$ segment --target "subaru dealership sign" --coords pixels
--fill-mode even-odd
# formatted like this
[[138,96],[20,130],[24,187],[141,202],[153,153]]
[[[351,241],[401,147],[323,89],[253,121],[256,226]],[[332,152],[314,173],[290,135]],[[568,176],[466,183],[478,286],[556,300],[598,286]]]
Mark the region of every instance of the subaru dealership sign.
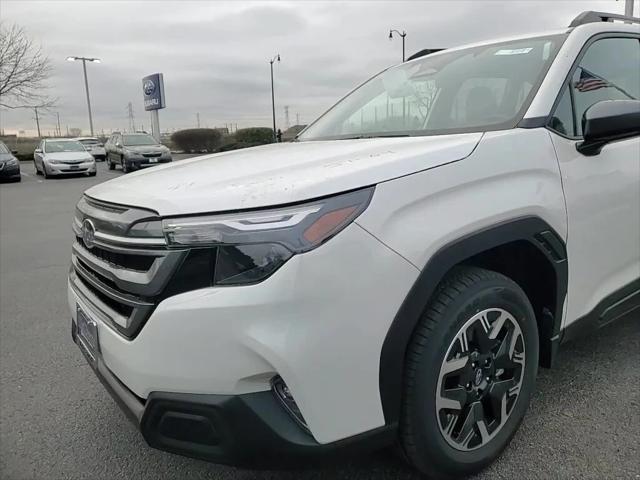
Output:
[[165,108],[165,98],[163,78],[163,73],[156,73],[145,77],[144,77],[142,81],[144,101],[144,106],[147,111]]

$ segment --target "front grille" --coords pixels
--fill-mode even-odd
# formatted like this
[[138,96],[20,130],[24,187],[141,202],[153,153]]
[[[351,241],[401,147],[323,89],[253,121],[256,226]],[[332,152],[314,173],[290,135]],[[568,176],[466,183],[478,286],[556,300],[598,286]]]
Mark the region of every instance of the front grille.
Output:
[[[137,255],[134,253],[122,253],[109,250],[98,246],[95,246],[90,249],[91,254],[108,263],[121,268],[139,271],[148,271],[151,267],[157,257],[148,255]],[[85,244],[82,237],[76,237],[76,241],[80,243],[86,248]]]
[[[73,226],[75,237],[72,252],[72,267],[69,280],[75,291],[97,309],[107,324],[127,338],[134,338],[160,302],[171,296],[212,285],[213,273],[217,252],[215,248],[175,250],[166,248],[163,239],[148,237],[141,238],[138,230],[134,236],[130,234],[132,227],[141,222],[152,222],[160,220],[155,213],[140,209],[110,204],[85,197],[79,202]],[[82,224],[88,218],[95,227],[94,244],[89,249],[83,239]]]
[[161,153],[146,153],[142,155],[147,158],[156,158],[161,156]]

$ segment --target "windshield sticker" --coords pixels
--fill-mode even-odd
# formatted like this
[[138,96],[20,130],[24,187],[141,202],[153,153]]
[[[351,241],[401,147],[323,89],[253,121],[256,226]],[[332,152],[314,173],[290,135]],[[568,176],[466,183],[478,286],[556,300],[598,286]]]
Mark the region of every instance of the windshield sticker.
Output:
[[512,49],[502,49],[497,51],[494,55],[514,55],[527,54],[533,50],[533,46],[528,48]]

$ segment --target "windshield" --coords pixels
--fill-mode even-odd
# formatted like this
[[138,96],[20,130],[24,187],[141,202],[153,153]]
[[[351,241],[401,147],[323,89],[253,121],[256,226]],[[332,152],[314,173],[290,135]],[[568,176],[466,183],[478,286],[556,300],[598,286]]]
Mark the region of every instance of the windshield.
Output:
[[144,134],[144,135],[139,134],[135,135],[123,135],[123,145],[131,146],[150,145],[155,145],[158,143],[152,136]]
[[469,48],[427,56],[386,70],[359,87],[337,104],[300,135],[299,140],[345,139],[350,138],[421,135],[473,132],[513,128],[522,117],[566,35],[555,35]]
[[0,154],[9,154],[10,152],[8,148],[7,148],[5,144],[0,142]]
[[68,152],[84,152],[85,149],[81,143],[77,141],[69,140],[67,141],[61,141],[45,142],[45,153]]
[[97,145],[101,143],[96,139],[80,139],[82,140],[78,140],[84,145]]

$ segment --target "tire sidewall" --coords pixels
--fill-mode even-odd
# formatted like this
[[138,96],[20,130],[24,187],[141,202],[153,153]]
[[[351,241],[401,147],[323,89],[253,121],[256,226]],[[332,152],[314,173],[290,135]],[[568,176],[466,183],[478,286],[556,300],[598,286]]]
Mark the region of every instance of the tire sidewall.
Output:
[[[415,399],[412,405],[412,412],[408,412],[418,428],[413,428],[416,445],[423,454],[422,460],[427,464],[439,464],[439,471],[448,471],[453,476],[464,475],[483,468],[494,460],[507,445],[517,429],[524,416],[534,389],[538,362],[538,335],[534,312],[524,292],[514,283],[506,279],[482,280],[461,294],[445,309],[444,318],[451,321],[440,321],[436,327],[422,358],[418,361],[416,377],[423,380],[416,383],[414,391]],[[496,436],[485,445],[477,449],[469,451],[460,451],[449,445],[440,431],[436,411],[436,398],[440,368],[450,346],[461,327],[473,316],[488,308],[502,308],[514,316],[522,331],[525,347],[525,371],[520,393],[508,419]],[[433,468],[425,465],[429,471]]]

